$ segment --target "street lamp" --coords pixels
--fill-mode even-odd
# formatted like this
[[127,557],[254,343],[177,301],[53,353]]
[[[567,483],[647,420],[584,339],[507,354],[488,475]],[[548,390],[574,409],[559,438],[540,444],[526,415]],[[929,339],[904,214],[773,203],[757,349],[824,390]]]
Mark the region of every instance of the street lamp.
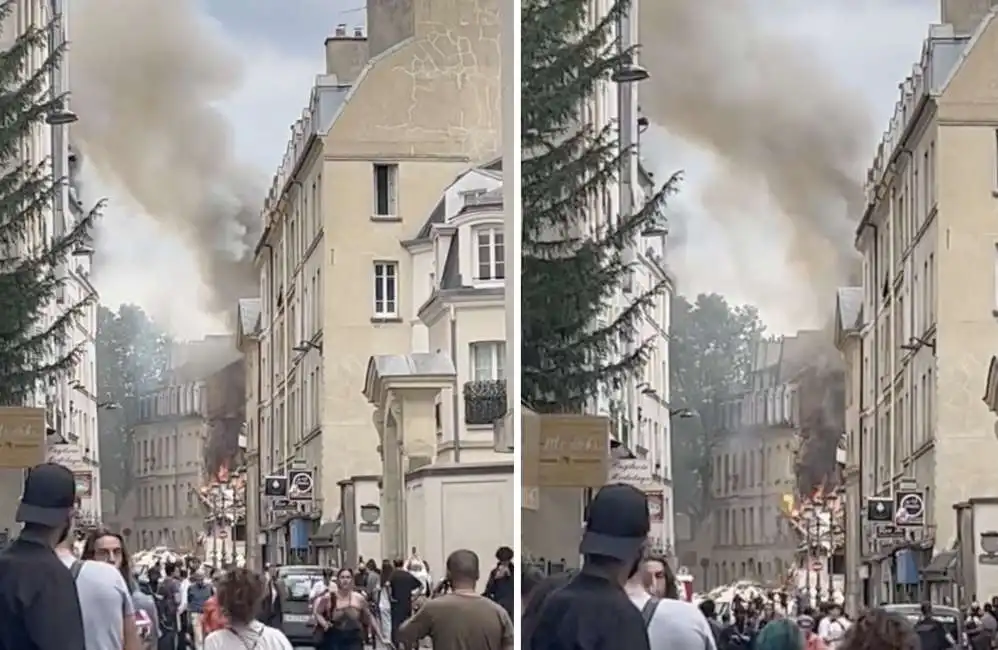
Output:
[[697,417],[697,412],[691,409],[687,408],[676,408],[674,409],[669,409],[669,417],[672,418],[689,419]]
[[72,124],[79,120],[78,114],[68,109],[60,109],[47,114],[45,121],[48,125],[55,126],[62,126]]
[[611,80],[617,83],[626,84],[642,82],[651,77],[649,73],[643,66],[629,62],[621,64],[611,75]]
[[321,353],[322,351],[322,344],[309,340],[303,340],[298,345],[293,347],[293,351],[302,353],[306,353],[313,349]]
[[106,401],[102,402],[97,402],[97,409],[108,410],[117,410],[121,409],[121,405],[116,402],[112,401]]

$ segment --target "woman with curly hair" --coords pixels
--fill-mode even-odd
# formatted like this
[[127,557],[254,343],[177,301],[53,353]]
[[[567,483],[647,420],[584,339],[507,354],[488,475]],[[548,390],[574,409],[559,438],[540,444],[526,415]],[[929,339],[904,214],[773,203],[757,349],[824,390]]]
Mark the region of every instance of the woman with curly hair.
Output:
[[209,633],[204,642],[204,650],[293,650],[291,643],[282,632],[255,619],[266,592],[266,585],[262,577],[245,568],[234,568],[226,571],[216,584],[216,595],[219,605],[227,620],[226,628]]
[[845,637],[837,650],[919,650],[920,645],[913,626],[906,618],[899,614],[890,612],[880,608],[872,608],[860,614],[846,633]]

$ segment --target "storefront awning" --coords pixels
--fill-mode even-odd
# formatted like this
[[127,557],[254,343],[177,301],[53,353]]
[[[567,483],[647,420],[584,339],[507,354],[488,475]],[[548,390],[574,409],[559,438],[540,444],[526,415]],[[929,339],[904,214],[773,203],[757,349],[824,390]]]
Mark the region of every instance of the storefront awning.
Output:
[[957,557],[956,551],[945,551],[935,556],[922,570],[922,575],[927,581],[938,582],[943,582],[948,581],[954,577],[952,573],[955,568]]
[[322,523],[315,532],[310,537],[310,542],[312,546],[319,547],[335,547],[340,545],[341,541],[343,525],[341,518],[334,521]]

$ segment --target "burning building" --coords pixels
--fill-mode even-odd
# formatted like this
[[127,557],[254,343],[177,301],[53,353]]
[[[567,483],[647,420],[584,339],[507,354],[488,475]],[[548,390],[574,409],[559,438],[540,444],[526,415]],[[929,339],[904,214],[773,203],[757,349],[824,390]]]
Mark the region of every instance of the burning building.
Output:
[[[750,390],[718,406],[713,413],[701,414],[712,449],[710,511],[695,529],[692,541],[679,545],[681,564],[699,568],[704,590],[744,578],[775,586],[786,587],[809,554],[802,552],[809,525],[803,521],[797,504],[813,504],[815,494],[833,494],[839,482],[839,443],[843,433],[844,377],[841,358],[827,332],[814,330],[758,343],[750,376]],[[828,571],[832,545],[828,545],[825,566]]]
[[[241,462],[240,437],[245,407],[244,396],[245,370],[232,336],[213,336],[202,340],[178,346],[171,354],[171,368],[164,385],[142,396],[130,407],[133,487],[117,517],[117,523],[129,538],[130,545],[138,549],[166,546],[181,551],[203,553],[206,537],[219,534],[219,524],[226,521],[227,533],[236,542],[240,512],[233,479]],[[230,494],[229,498],[217,498],[216,493]]]

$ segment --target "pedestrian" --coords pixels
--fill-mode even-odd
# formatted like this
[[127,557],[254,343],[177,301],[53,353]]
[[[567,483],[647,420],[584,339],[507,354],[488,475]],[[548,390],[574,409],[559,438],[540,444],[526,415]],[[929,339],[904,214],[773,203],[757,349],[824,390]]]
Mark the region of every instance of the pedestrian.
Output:
[[107,563],[116,568],[128,586],[134,606],[138,631],[144,648],[151,650],[157,648],[159,635],[158,618],[155,601],[152,596],[142,591],[133,573],[131,562],[124,540],[120,534],[103,527],[99,527],[89,533],[84,542],[81,558],[85,560],[94,560]]
[[592,650],[650,650],[649,640],[641,614],[634,606],[624,589],[625,582],[639,570],[650,527],[650,520],[646,495],[635,487],[622,484],[611,484],[600,489],[589,505],[579,551],[583,557],[583,568],[541,599],[536,595],[531,598],[530,607],[536,607],[536,614],[524,618],[524,650],[573,650],[582,647]]
[[831,650],[836,650],[844,638],[847,631],[850,625],[849,621],[843,615],[842,608],[838,605],[833,603],[828,606],[826,614],[818,624],[817,630],[818,634]]
[[484,595],[503,607],[511,618],[514,614],[515,589],[514,570],[513,562],[514,554],[513,550],[507,546],[502,546],[497,549],[495,556],[497,562],[490,572],[484,591]]
[[219,604],[227,619],[227,625],[222,629],[214,631],[207,635],[204,642],[204,650],[293,650],[291,643],[281,631],[255,620],[258,609],[265,595],[266,587],[264,580],[252,571],[244,568],[235,568],[227,571],[216,583],[216,596]]
[[[380,582],[378,588],[375,612],[376,610],[377,623],[382,641],[376,642],[375,647],[379,650],[384,650],[386,646],[385,640],[391,640],[393,636],[391,590],[389,582],[394,569],[391,562],[384,560],[380,572]],[[376,636],[372,629],[372,634]]]
[[[750,620],[749,612],[742,602],[737,602],[732,604],[734,609],[734,619],[732,623],[721,630],[719,650],[751,650],[756,631]],[[813,628],[813,619],[811,623]]]
[[261,605],[260,612],[257,618],[260,622],[283,631],[283,605],[285,598],[283,586],[277,576],[277,568],[266,569],[263,575],[265,583],[265,595]]
[[708,623],[715,641],[715,645],[719,646],[722,627],[717,620],[716,611],[716,604],[712,599],[708,598],[701,601],[698,607]]
[[213,632],[224,629],[229,625],[228,621],[222,609],[216,592],[205,604],[201,618],[202,631],[206,638]]
[[72,472],[62,465],[47,463],[28,469],[15,516],[17,522],[23,524],[23,529],[17,538],[0,553],[0,650],[87,650],[81,608],[72,574],[54,552],[55,547],[70,537],[76,501],[76,484]]
[[178,650],[180,631],[179,609],[181,603],[180,582],[177,577],[178,565],[173,562],[169,561],[164,564],[163,574],[155,591],[160,629],[159,650]]
[[193,633],[193,642],[195,650],[202,650],[205,636],[202,621],[204,607],[208,600],[214,593],[212,586],[207,583],[203,573],[197,571],[194,575],[185,598],[188,608],[190,625]]
[[379,641],[383,641],[380,630],[373,619],[366,598],[355,590],[355,577],[349,568],[343,567],[336,575],[336,585],[329,592],[318,599],[313,608],[313,615],[318,626],[317,645],[318,650],[363,650],[365,643],[365,629],[373,629]]
[[798,627],[803,635],[806,650],[828,650],[828,646],[822,638],[816,631],[816,625],[812,614],[802,614],[796,618]]
[[446,562],[446,575],[452,587],[451,593],[429,600],[409,619],[400,626],[398,637],[403,646],[415,647],[424,638],[430,638],[434,650],[512,650],[514,641],[512,620],[503,607],[477,592],[476,586],[480,578],[479,557],[471,550],[458,550],[451,553]]
[[[624,588],[634,606],[641,612],[652,650],[716,650],[715,640],[710,626],[696,605],[679,599],[672,572],[666,559],[662,556],[650,555],[642,562],[641,569],[630,578]],[[661,585],[670,583],[674,586],[671,590]],[[657,573],[664,573],[664,577],[654,578]]]
[[914,626],[915,633],[918,636],[921,650],[948,650],[956,646],[956,642],[946,629],[942,622],[933,616],[932,603],[924,602],[920,605],[921,616]]
[[803,632],[793,619],[774,619],[760,631],[755,640],[754,650],[806,650]]
[[531,597],[534,591],[544,580],[545,576],[541,570],[534,566],[526,564],[521,564],[521,603],[527,603]]
[[413,600],[418,597],[422,588],[422,583],[404,567],[402,560],[395,560],[393,565],[388,584],[391,598],[392,643],[397,646],[397,632],[400,625],[413,614]]
[[918,637],[911,623],[902,615],[878,607],[866,610],[856,617],[840,646],[840,650],[920,650]]
[[156,560],[152,566],[148,569],[147,574],[150,586],[154,594],[157,593],[160,581],[162,577],[161,564],[160,560]]

